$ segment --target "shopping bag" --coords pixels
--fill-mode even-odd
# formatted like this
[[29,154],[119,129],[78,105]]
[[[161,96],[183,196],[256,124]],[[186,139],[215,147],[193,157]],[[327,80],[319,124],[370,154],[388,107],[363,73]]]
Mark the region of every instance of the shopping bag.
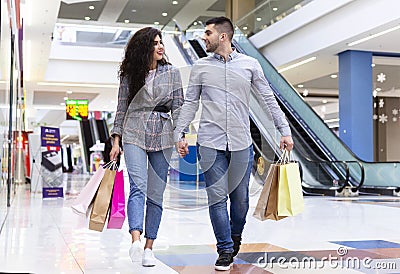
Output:
[[116,172],[113,191],[112,196],[110,212],[107,227],[109,229],[118,229],[122,228],[125,218],[125,202],[124,185],[124,181],[123,170]]
[[294,216],[304,211],[304,203],[301,182],[300,172],[298,163],[294,162],[283,164],[279,167],[278,208],[278,216]]
[[116,170],[106,169],[103,177],[93,202],[93,207],[90,215],[89,228],[90,230],[101,231],[103,230],[109,210],[114,182],[116,174]]
[[105,170],[101,165],[97,171],[96,171],[82,190],[78,196],[73,202],[71,207],[74,213],[87,218],[90,212],[89,208],[91,203],[92,203],[105,172]]
[[262,221],[269,219],[274,220],[280,220],[286,217],[284,216],[278,216],[278,209],[277,205],[278,199],[278,188],[279,164],[271,164],[268,171],[266,179],[255,209],[253,216],[258,219]]

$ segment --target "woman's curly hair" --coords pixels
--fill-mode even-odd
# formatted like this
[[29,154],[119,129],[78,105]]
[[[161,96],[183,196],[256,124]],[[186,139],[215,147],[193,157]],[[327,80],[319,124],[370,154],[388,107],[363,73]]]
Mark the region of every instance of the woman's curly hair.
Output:
[[[157,35],[162,39],[161,31],[151,27],[147,27],[139,30],[131,37],[125,49],[125,55],[119,69],[119,75],[120,79],[125,78],[128,80],[130,94],[129,95],[128,102],[130,103],[134,97],[145,84],[145,79],[149,73],[150,68],[153,60],[154,46],[154,40]],[[164,56],[163,59],[157,62],[163,65],[168,63]]]

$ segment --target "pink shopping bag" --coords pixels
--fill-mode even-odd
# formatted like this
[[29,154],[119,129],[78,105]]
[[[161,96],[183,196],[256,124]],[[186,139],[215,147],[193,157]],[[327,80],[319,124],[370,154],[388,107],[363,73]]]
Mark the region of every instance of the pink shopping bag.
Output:
[[114,183],[113,193],[112,196],[110,213],[107,228],[110,229],[118,229],[122,228],[126,216],[125,211],[125,200],[124,187],[124,183],[123,170],[117,171]]
[[75,213],[84,217],[88,217],[90,213],[89,207],[93,200],[95,196],[101,181],[104,175],[105,171],[105,169],[101,166],[100,166],[80,193],[73,203],[71,207],[74,213]]

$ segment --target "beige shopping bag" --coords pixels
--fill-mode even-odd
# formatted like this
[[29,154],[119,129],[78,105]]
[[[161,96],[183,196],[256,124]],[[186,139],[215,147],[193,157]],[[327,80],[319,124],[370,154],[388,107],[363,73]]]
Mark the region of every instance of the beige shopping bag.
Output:
[[278,188],[279,168],[280,164],[271,164],[267,174],[266,180],[260,195],[257,205],[253,214],[254,217],[262,221],[269,219],[274,220],[280,220],[286,217],[282,216],[278,216]]
[[107,215],[109,211],[111,200],[115,177],[116,175],[116,170],[106,169],[98,190],[94,199],[93,206],[90,216],[89,227],[90,230],[101,231],[103,230],[106,221]]

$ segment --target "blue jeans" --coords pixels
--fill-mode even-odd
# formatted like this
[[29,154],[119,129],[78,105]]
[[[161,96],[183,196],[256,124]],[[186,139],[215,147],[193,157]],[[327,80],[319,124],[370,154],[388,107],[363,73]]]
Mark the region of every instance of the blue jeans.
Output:
[[[218,253],[225,252],[233,252],[233,242],[230,236],[241,236],[246,221],[246,217],[249,207],[249,183],[253,159],[253,149],[252,145],[246,149],[238,151],[225,151],[197,145],[197,152],[200,165],[204,174],[208,199],[209,213],[214,232],[217,242],[217,249]],[[228,195],[230,200],[230,212],[228,215],[227,203]]]
[[154,152],[149,152],[133,144],[123,144],[124,156],[129,177],[130,187],[127,209],[129,228],[130,234],[134,229],[143,233],[144,205],[146,196],[145,238],[152,239],[156,239],[159,226],[161,220],[162,212],[163,195],[166,185],[168,173],[168,168],[172,153],[172,148]]

